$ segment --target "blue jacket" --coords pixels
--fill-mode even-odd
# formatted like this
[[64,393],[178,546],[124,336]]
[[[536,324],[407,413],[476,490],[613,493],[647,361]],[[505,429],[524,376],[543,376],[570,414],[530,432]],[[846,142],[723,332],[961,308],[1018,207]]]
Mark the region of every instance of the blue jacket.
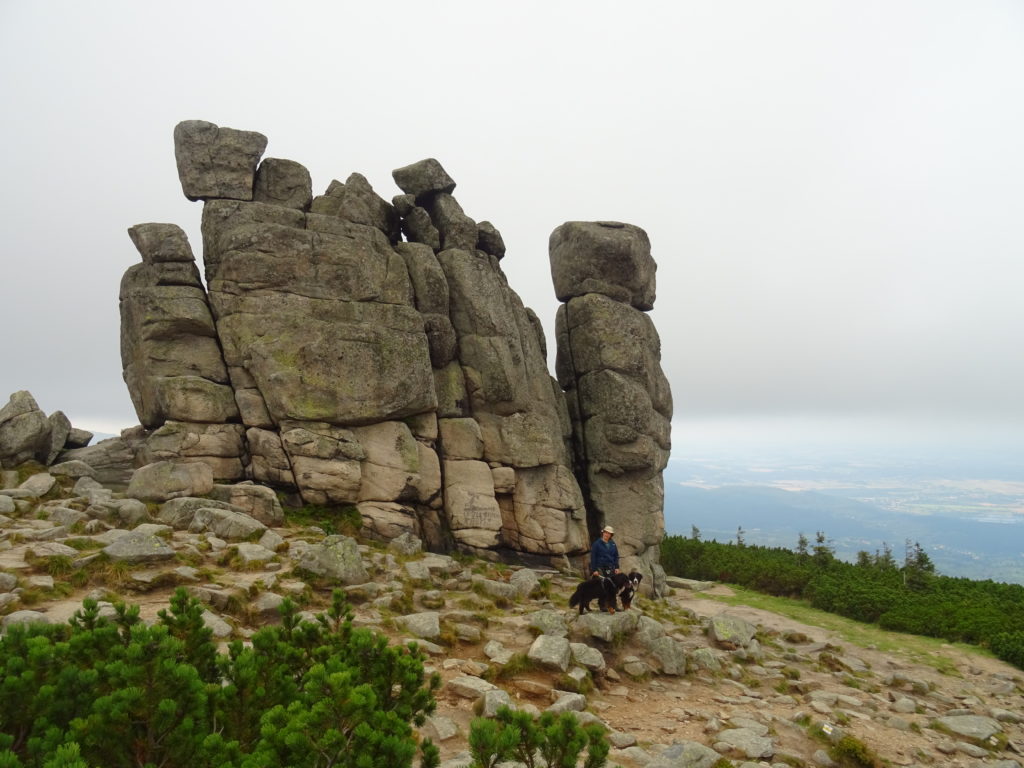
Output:
[[616,544],[612,539],[605,543],[603,537],[599,537],[592,545],[590,560],[590,573],[606,568],[614,570],[619,568],[619,556]]

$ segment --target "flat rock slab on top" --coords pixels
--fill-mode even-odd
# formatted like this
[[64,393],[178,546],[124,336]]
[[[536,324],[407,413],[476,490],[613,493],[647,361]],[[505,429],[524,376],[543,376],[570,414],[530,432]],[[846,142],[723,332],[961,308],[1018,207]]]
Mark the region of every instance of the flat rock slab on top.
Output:
[[220,127],[207,121],[190,120],[179,123],[174,130],[175,155],[183,192],[189,200],[216,198],[226,198],[249,201],[253,199],[254,178],[258,162],[267,145],[267,137],[259,133]]

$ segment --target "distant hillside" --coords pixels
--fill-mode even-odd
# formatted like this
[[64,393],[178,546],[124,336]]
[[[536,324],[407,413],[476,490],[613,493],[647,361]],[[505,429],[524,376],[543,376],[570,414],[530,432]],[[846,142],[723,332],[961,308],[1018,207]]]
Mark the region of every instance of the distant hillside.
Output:
[[927,550],[941,573],[954,576],[1024,583],[1024,560],[1020,555],[1019,537],[1014,526],[931,516],[899,514],[865,503],[812,491],[797,492],[762,486],[727,486],[711,489],[682,485],[668,481],[665,490],[665,525],[668,533],[688,536],[693,525],[699,528],[703,538],[725,542],[735,539],[737,528],[742,526],[747,543],[794,548],[801,532],[812,541],[816,531],[824,531],[835,547],[836,556],[851,561],[859,550],[876,551],[887,541],[898,560],[902,559],[906,539],[918,542]]

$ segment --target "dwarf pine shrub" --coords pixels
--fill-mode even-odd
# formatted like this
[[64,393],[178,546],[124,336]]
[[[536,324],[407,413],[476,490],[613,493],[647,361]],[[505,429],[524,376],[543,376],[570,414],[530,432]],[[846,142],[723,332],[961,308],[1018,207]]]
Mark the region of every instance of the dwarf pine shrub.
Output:
[[156,764],[168,768],[267,768],[284,765],[300,768],[375,766],[407,768],[419,754],[421,768],[436,768],[439,752],[428,739],[418,746],[414,730],[434,708],[439,677],[424,674],[424,657],[416,645],[390,646],[385,637],[352,625],[352,616],[339,590],[329,610],[312,621],[300,621],[290,600],[283,603],[281,625],[258,630],[249,646],[236,641],[221,654],[202,620],[203,606],[180,589],[154,626],[139,621],[139,609],[118,605],[112,618],[101,617],[96,600],[87,600],[67,625],[13,625],[0,643],[0,768],[134,768]]

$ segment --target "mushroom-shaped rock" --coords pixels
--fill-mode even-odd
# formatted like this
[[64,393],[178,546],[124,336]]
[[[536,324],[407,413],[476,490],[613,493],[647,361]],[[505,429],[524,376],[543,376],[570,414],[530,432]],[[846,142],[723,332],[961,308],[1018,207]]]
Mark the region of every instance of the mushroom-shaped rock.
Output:
[[412,164],[393,170],[392,175],[395,182],[402,191],[417,198],[433,193],[451,193],[457,185],[441,165],[439,161],[433,158],[428,158]]
[[644,230],[633,225],[614,222],[567,222],[554,230],[549,241],[550,264],[556,295],[563,303],[573,297],[593,293],[602,294],[645,311],[652,309],[655,298],[655,279],[656,265],[650,254],[650,242]]

